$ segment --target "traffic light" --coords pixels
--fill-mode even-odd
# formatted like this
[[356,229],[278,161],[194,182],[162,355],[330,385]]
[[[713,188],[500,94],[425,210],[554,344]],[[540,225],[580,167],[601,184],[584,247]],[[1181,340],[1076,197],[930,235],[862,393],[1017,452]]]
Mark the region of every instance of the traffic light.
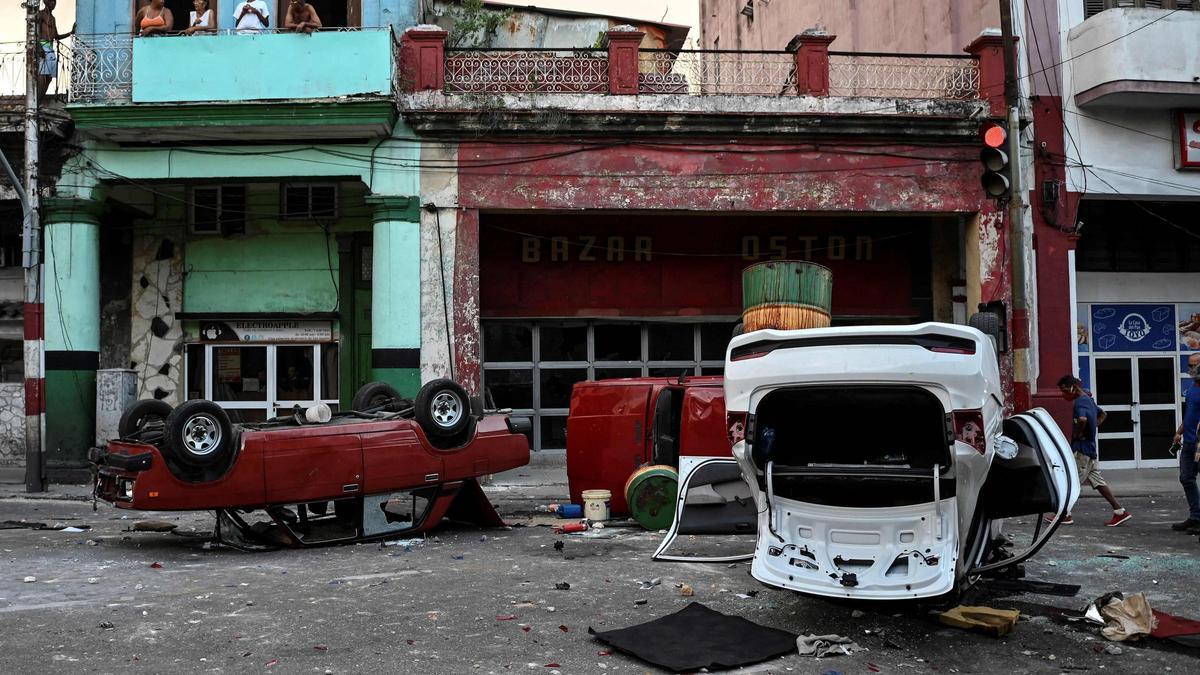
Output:
[[1007,132],[1004,126],[997,122],[987,122],[981,127],[980,132],[984,146],[980,153],[980,159],[983,169],[981,180],[982,186],[989,197],[1000,198],[1008,194],[1010,187],[1008,176],[1008,170],[1009,158],[1004,149],[1007,141]]

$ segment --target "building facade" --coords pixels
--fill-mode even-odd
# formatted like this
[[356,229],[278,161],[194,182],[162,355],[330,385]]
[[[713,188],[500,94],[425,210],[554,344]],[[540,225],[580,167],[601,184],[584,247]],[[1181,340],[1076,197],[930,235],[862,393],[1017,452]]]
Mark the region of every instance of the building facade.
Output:
[[1036,221],[1042,370],[1040,391],[1051,397],[1054,380],[1064,372],[1077,372],[1109,415],[1098,437],[1103,466],[1135,468],[1175,465],[1168,449],[1180,417],[1187,356],[1200,347],[1200,228],[1194,215],[1200,195],[1200,93],[1194,65],[1200,61],[1200,6],[1187,1],[1123,2],[1077,0],[1072,2],[1030,2],[1025,9],[1026,37],[1036,47],[1028,52],[1036,142],[1033,148],[1036,171],[1031,197]]
[[[835,323],[962,321],[981,304],[998,303],[1007,320],[1011,297],[1005,214],[979,187],[979,124],[1003,113],[1000,38],[966,27],[954,54],[841,53],[833,49],[844,38],[818,30],[763,49],[682,49],[686,28],[604,16],[519,8],[477,47],[454,46],[448,4],[361,0],[313,35],[236,29],[231,7],[216,6],[217,31],[197,36],[133,37],[133,3],[78,2],[68,109],[76,127],[75,151],[56,190],[44,201],[47,458],[52,480],[79,474],[95,438],[96,370],[133,368],[141,395],[175,403],[199,396],[217,401],[239,421],[261,420],[315,401],[344,406],[361,383],[384,379],[411,396],[425,379],[452,376],[490,404],[533,415],[535,449],[561,450],[572,383],[593,378],[720,373],[729,332],[741,313],[740,270],[755,261],[805,257],[833,268]],[[1015,389],[1011,344],[1001,357],[1007,388]]]

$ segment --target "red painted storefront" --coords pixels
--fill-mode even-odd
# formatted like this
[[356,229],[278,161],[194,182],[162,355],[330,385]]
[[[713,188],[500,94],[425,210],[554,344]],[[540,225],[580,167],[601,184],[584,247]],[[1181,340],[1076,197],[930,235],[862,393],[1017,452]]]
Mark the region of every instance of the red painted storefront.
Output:
[[[476,142],[459,145],[457,248],[454,296],[456,365],[460,378],[479,386],[480,317],[555,316],[562,317],[732,315],[740,313],[740,269],[779,250],[829,265],[834,271],[834,315],[913,316],[913,261],[928,251],[933,227],[956,227],[960,219],[976,232],[964,238],[980,250],[961,252],[978,261],[980,301],[1010,298],[1003,218],[978,187],[978,151],[975,142],[914,144],[838,141],[788,143],[690,137],[623,142],[591,139],[556,143]],[[1002,369],[1011,384],[1011,359],[1006,356]],[[744,256],[746,246],[759,246],[758,256]]]

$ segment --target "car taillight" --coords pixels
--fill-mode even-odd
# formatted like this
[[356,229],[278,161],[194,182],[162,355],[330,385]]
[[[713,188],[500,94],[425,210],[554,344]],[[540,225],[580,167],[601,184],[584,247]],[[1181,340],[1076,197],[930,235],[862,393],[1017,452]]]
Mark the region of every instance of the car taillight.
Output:
[[771,350],[764,350],[760,351],[755,351],[733,354],[730,358],[731,361],[735,362],[759,358],[767,355],[771,353]]
[[984,431],[982,410],[956,410],[953,414],[953,419],[955,439],[972,447],[981,454],[986,453],[986,439]]
[[727,436],[731,447],[745,438],[746,425],[748,414],[745,412],[727,412]]

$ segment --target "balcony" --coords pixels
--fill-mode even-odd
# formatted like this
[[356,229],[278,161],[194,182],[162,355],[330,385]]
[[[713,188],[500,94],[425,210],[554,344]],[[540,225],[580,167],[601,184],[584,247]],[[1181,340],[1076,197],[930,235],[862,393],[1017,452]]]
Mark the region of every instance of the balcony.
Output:
[[[422,133],[468,132],[475,123],[492,131],[519,131],[530,116],[572,118],[572,131],[618,130],[635,117],[641,129],[663,131],[687,116],[690,131],[703,130],[704,121],[725,117],[728,124],[766,128],[783,117],[826,115],[923,116],[932,119],[975,119],[1001,107],[996,99],[1002,92],[998,39],[986,36],[963,55],[852,53],[828,51],[834,36],[813,33],[798,37],[796,49],[785,51],[673,50],[640,48],[641,32],[617,29],[607,33],[605,47],[576,49],[446,49],[442,31],[410,29],[402,35],[396,87],[401,111]],[[829,118],[822,123],[831,130],[842,122]]]
[[288,136],[346,138],[375,137],[389,132],[393,115],[391,97],[394,40],[389,28],[323,30],[311,35],[274,31],[249,35],[228,31],[202,35],[137,38],[121,34],[77,35],[72,43],[69,99],[78,127],[95,136],[117,141],[133,140],[153,129],[160,139],[183,140],[212,136],[228,129],[230,135],[272,136],[288,128]]
[[1075,101],[1078,106],[1112,106],[1161,109],[1200,106],[1200,11],[1188,11],[1182,6],[1173,9],[1133,8],[1112,8],[1095,14],[1069,31],[1066,56],[1070,64]]

